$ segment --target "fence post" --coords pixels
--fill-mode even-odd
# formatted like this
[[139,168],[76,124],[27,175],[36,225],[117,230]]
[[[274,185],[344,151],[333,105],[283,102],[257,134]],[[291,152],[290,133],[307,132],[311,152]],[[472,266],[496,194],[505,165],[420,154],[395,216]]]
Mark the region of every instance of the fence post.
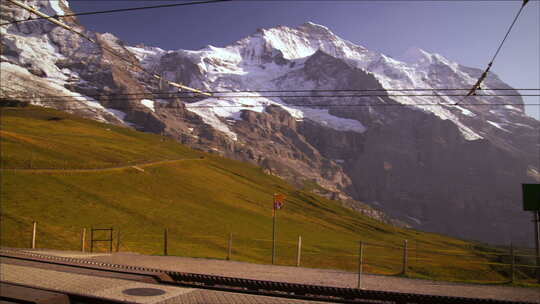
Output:
[[296,266],[299,267],[301,263],[301,252],[302,242],[302,238],[299,234],[298,238],[297,255],[297,257]]
[[515,257],[513,245],[511,242],[510,247],[511,265],[511,282],[512,284],[515,283]]
[[90,235],[91,243],[91,253],[93,253],[94,242],[94,238],[93,236],[94,232],[94,228],[92,226],[91,228],[91,237]]
[[113,249],[113,228],[111,227],[109,231],[109,253],[112,253]]
[[84,252],[85,252],[86,236],[86,228],[82,228],[81,233],[81,251]]
[[120,230],[118,227],[117,233],[116,248],[116,252],[119,252],[120,244]]
[[228,243],[227,261],[228,260],[232,259],[231,258],[232,248],[232,241],[233,235],[231,231],[229,234]]
[[408,250],[407,245],[408,241],[406,240],[404,240],[403,263],[402,275],[406,275],[407,271],[407,256]]
[[31,248],[34,249],[36,248],[36,240],[37,226],[37,222],[35,221],[33,221],[32,238],[31,244]]
[[418,266],[418,240],[415,240],[415,260],[414,265],[415,267]]
[[168,254],[168,228],[165,228],[164,231],[164,247],[163,245],[164,255],[167,256]]
[[359,243],[359,256],[358,273],[358,277],[357,288],[360,289],[361,289],[361,279],[363,268],[363,243],[361,240]]

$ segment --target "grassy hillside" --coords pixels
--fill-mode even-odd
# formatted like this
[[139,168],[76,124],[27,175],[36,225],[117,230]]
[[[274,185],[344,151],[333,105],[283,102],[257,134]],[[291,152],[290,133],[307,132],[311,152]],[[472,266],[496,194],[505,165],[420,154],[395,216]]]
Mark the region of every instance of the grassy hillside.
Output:
[[[121,231],[121,250],[152,254],[162,254],[163,228],[169,229],[169,255],[226,258],[228,233],[233,232],[233,259],[268,264],[271,258],[272,213],[271,209],[272,195],[278,192],[287,196],[285,209],[278,211],[277,250],[277,264],[294,265],[296,260],[296,240],[300,234],[303,240],[302,266],[356,270],[357,264],[358,240],[369,243],[364,249],[367,272],[394,274],[401,272],[403,240],[408,240],[409,254],[409,276],[484,282],[499,282],[507,280],[508,267],[499,264],[504,258],[491,254],[501,252],[493,248],[481,248],[476,244],[439,235],[398,228],[383,224],[344,208],[338,203],[292,187],[281,179],[265,174],[260,168],[193,150],[162,137],[87,120],[50,109],[30,107],[26,108],[1,108],[0,134],[1,142],[1,245],[13,247],[29,247],[32,221],[38,221],[37,247],[76,250],[80,249],[80,232],[83,227],[113,227]],[[520,270],[517,277],[526,278],[526,271]]]

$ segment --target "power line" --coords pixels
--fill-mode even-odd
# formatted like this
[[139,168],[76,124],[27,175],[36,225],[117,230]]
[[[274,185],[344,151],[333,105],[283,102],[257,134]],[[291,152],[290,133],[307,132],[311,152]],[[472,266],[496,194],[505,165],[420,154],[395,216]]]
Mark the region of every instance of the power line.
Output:
[[[89,37],[83,33],[75,30],[71,27],[45,14],[30,7],[15,0],[7,0],[10,2],[32,13],[44,18],[53,23],[61,27],[78,35],[96,45],[102,49],[105,50],[114,56],[134,67],[142,72],[147,74],[159,80],[164,80],[161,76],[152,73],[147,71],[143,68],[120,55],[116,53],[116,51],[103,45],[101,45],[94,39]],[[172,86],[187,90],[196,93],[203,95],[211,96],[211,94],[206,93],[202,91],[177,83],[170,81],[165,80],[168,84]]]
[[[289,104],[265,103],[259,103],[261,104],[243,105],[196,105],[184,104],[186,109],[197,109],[228,108],[252,108],[272,106],[305,108],[306,107],[315,108],[319,107],[324,108],[331,108],[362,107],[385,106],[410,107],[413,106],[439,106],[454,107],[457,105],[450,103],[417,103],[413,104],[391,103],[374,103],[352,104],[304,104],[306,103],[297,104],[293,103]],[[129,107],[126,105],[115,106],[110,108],[104,108],[99,110],[105,110],[109,109],[116,110],[144,109],[149,108],[146,106],[141,104],[142,105],[136,105]],[[505,103],[489,104],[480,103],[471,105],[476,106],[516,106],[515,104]],[[157,108],[181,108],[181,106],[163,105],[153,107]],[[71,107],[71,109],[89,110],[85,107]],[[51,102],[43,102],[40,104],[35,105],[46,105]],[[535,104],[528,104],[526,105],[540,106],[540,102]],[[69,102],[73,104],[77,102]]]
[[507,31],[497,50],[493,56],[490,62],[492,65],[495,60],[501,49],[509,35],[513,27],[514,26],[523,10],[523,9],[529,0],[524,0],[523,3],[510,26]]
[[[188,108],[243,108],[267,106],[276,105],[276,106],[307,107],[346,107],[369,106],[450,106],[452,107],[457,106],[453,103],[428,102],[420,103],[401,103],[397,102],[391,103],[372,102],[351,104],[353,103],[340,104],[328,103],[283,103],[283,104],[267,102],[258,102],[260,103],[248,104],[243,104],[227,105],[223,104],[209,105],[203,105],[191,103],[183,103]],[[38,100],[20,100],[23,101],[32,102],[37,105],[60,104],[82,104],[84,101]],[[473,106],[522,106],[512,103],[475,103],[466,105]],[[123,108],[127,109],[140,106],[143,107],[147,106],[137,104],[129,106],[125,104],[122,105],[114,105],[113,109],[119,108],[117,109]],[[177,108],[182,107],[179,105],[161,104],[159,108]],[[540,104],[532,104],[528,103],[527,105],[535,106]],[[110,100],[113,101],[127,101],[122,99],[120,100]],[[156,104],[160,104],[158,101]]]
[[485,70],[477,81],[470,90],[467,95],[460,100],[461,101],[456,102],[456,105],[460,103],[467,97],[472,95],[476,95],[476,91],[479,89],[481,84],[486,77],[496,58],[505,42],[509,35],[514,25],[517,21],[523,9],[529,0],[524,0],[519,10],[501,42],[498,47],[497,50],[488,64],[487,68]]
[[[160,5],[152,6],[138,7],[119,9],[108,10],[100,11],[87,12],[50,16],[56,19],[60,18],[69,17],[91,15],[114,13],[132,11],[141,10],[162,8],[195,5],[206,4],[233,1],[231,0],[210,0],[206,1],[188,2]],[[30,21],[49,19],[46,17],[39,17],[37,18],[31,18],[24,20],[16,20],[9,22],[0,24],[0,26],[8,25]]]
[[[442,94],[438,95],[428,94],[361,94],[363,95],[354,94],[352,95],[239,95],[217,96],[213,96],[214,99],[239,98],[249,98],[253,99],[262,98],[334,98],[379,97],[457,97],[468,96],[464,94]],[[90,96],[77,96],[65,95],[63,96],[58,96],[36,97],[30,96],[20,97],[15,97],[3,98],[6,99],[10,99],[27,100],[65,98],[77,98],[92,97]],[[531,97],[538,97],[540,94],[478,94],[477,97],[516,97],[520,96]],[[201,97],[195,96],[163,96],[156,99],[201,99]],[[134,100],[131,98],[113,98],[111,99],[107,99],[106,101]],[[72,102],[68,100],[58,100],[54,102]]]
[[[442,103],[416,103],[412,104],[392,103],[384,104],[386,103],[377,103],[355,104],[289,104],[278,104],[262,103],[255,105],[202,105],[190,106],[189,104],[185,104],[187,109],[194,108],[245,108],[267,106],[275,105],[275,106],[308,107],[351,107],[374,106],[447,106],[454,107],[455,105],[451,103],[444,104]],[[471,105],[478,106],[499,106],[510,105],[515,106],[515,104],[505,103],[489,104],[481,103]],[[540,104],[526,104],[529,105],[540,105]],[[166,108],[170,106],[165,106]]]
[[[256,98],[279,97],[291,98],[294,97],[312,97],[316,98],[333,97],[356,97],[360,96],[373,97],[384,97],[388,96],[393,97],[399,96],[412,97],[416,96],[427,97],[453,97],[468,96],[464,94],[382,94],[343,95],[345,94],[333,95],[222,95],[224,96],[214,94],[263,93],[317,93],[360,92],[413,92],[436,91],[465,91],[470,89],[350,89],[346,90],[271,90],[249,91],[205,91],[211,94],[213,98]],[[124,96],[132,96],[142,98],[146,97],[151,98],[165,99],[182,98],[188,99],[201,98],[197,96],[187,95],[192,93],[184,92],[168,92],[146,93],[141,92],[139,93],[120,93],[98,94],[76,96],[70,95],[51,95],[38,98],[64,98],[85,97],[98,98]],[[482,94],[476,96],[491,96],[495,97],[506,96],[538,96],[535,94]],[[483,89],[481,90],[500,91],[540,91],[540,89],[533,89],[529,88],[523,89],[511,89],[506,88],[502,89]],[[12,98],[36,98],[34,97],[21,95],[9,97]],[[130,100],[130,98],[125,98],[125,100]],[[117,97],[113,99],[119,100]]]

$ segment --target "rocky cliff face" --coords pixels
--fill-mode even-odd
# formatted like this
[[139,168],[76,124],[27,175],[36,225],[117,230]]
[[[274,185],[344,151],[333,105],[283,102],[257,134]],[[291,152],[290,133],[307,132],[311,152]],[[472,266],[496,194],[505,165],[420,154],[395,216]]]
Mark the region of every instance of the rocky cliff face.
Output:
[[[439,55],[413,48],[397,60],[339,38],[324,26],[308,23],[293,28],[284,26],[258,30],[252,35],[223,48],[210,46],[196,51],[166,51],[156,47],[128,46],[112,35],[87,32],[75,19],[68,19],[68,24],[93,37],[99,43],[95,44],[43,20],[2,27],[1,97],[31,98],[34,103],[59,108],[92,118],[156,133],[163,133],[191,146],[260,165],[269,173],[281,176],[300,186],[317,183],[321,194],[343,201],[352,208],[380,219],[385,216],[357,202],[365,202],[416,228],[497,243],[529,242],[529,215],[520,210],[520,183],[539,182],[539,122],[524,115],[521,97],[472,96],[455,105],[461,97],[444,96],[464,91],[438,91],[428,96],[397,96],[396,89],[421,88],[471,88],[482,71],[460,65]],[[140,68],[159,74],[169,80],[216,93],[211,97],[181,93],[175,88],[158,82]],[[69,12],[68,3],[64,1],[26,1],[47,14]],[[505,93],[518,93],[491,73],[483,84],[485,94],[496,93],[491,89],[509,89]],[[1,16],[4,21],[27,18],[29,13],[3,2]],[[110,54],[110,48],[123,59]]]

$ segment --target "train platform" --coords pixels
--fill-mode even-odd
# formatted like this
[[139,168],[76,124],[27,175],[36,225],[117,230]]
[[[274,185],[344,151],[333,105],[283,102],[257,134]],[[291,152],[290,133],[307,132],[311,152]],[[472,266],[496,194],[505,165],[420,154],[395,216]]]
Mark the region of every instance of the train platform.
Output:
[[[319,302],[227,292],[194,288],[187,288],[158,284],[146,278],[131,275],[111,274],[93,270],[75,270],[56,265],[45,265],[35,262],[29,262],[3,257],[0,260],[0,281],[5,284],[0,285],[0,295],[11,294],[16,287],[23,286],[45,291],[94,298],[104,300],[129,303],[154,304],[230,304],[251,304],[274,303],[279,304],[290,303],[294,304],[311,303],[323,303]],[[86,254],[74,252],[48,251],[38,251],[43,255],[54,255],[63,257],[90,258],[109,256],[100,254]]]
[[[93,254],[84,254],[79,252],[49,251],[39,250],[38,254],[62,257],[75,257],[98,263],[107,263],[182,272],[196,273],[259,280],[338,287],[355,288],[357,283],[357,273],[334,270],[283,266],[264,265],[232,261],[166,256],[153,256],[131,253]],[[540,303],[540,289],[493,285],[477,285],[413,279],[375,275],[362,275],[362,289],[445,296],[463,297],[534,303]],[[144,302],[137,303],[319,303],[317,302],[270,297],[192,288],[186,288],[167,286],[171,290],[166,290],[165,294],[158,296],[151,302],[151,298],[144,298]],[[128,284],[139,284],[132,281],[125,282],[116,278],[113,284],[97,283],[102,289],[85,291],[85,284],[90,284],[89,278],[83,277],[90,274],[79,273],[70,275],[83,275],[72,279],[84,285],[75,285],[72,290],[80,292],[90,292],[106,296],[112,295],[119,299],[138,299],[124,293],[125,289],[141,288],[150,288],[163,289],[164,285],[158,285],[147,281],[143,287],[135,287]],[[37,272],[43,278],[55,277],[61,281],[64,275],[53,272],[59,270],[50,268],[38,270],[20,269],[14,268],[15,265],[7,265],[1,272],[7,271],[7,277],[22,283],[31,281],[27,272],[34,271],[34,276]],[[42,282],[40,286],[62,286],[60,281],[56,284]]]

